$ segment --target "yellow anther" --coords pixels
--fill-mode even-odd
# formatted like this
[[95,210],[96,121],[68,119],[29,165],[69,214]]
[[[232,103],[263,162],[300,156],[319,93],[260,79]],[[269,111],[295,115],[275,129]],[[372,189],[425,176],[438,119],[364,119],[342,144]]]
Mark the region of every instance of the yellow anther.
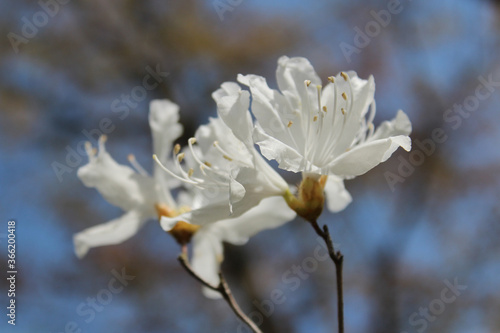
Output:
[[233,159],[226,155],[223,155],[223,158],[229,161],[232,161]]
[[191,145],[195,144],[197,141],[197,139],[193,137],[188,140]]
[[327,107],[325,106],[324,105],[322,109],[326,114],[327,110]]
[[347,96],[345,92],[343,92],[342,95],[343,99],[347,101]]
[[206,165],[208,167],[212,167],[212,164],[206,161],[205,160],[204,165]]
[[344,108],[341,108],[341,111],[344,116],[346,113],[346,112]]
[[194,169],[192,168],[190,168],[188,172],[188,176],[191,177],[192,177],[194,173]]
[[177,156],[179,162],[182,162],[185,156],[185,153],[182,153]]
[[349,77],[348,76],[345,72],[341,72],[340,75],[345,79],[343,80],[347,81]]
[[309,87],[311,83],[311,81],[310,80],[306,80],[304,81],[307,87]]
[[174,147],[174,154],[176,155],[180,152],[181,148],[180,144],[176,144]]
[[290,128],[292,126],[293,122],[291,121],[289,121],[287,127]]
[[335,81],[334,76],[329,76],[328,79],[331,83],[334,83]]
[[313,120],[315,123],[318,119],[318,116],[314,116]]

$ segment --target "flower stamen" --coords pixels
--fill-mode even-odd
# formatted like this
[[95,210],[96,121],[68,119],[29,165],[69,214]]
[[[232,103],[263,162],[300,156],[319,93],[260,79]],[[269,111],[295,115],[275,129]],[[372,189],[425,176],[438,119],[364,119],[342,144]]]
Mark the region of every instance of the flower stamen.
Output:
[[137,160],[136,161],[135,155],[131,154],[129,154],[128,157],[127,156],[129,162],[132,166],[140,175],[144,176],[148,176],[148,174],[146,170],[141,166]]
[[164,166],[158,158],[156,154],[154,154],[153,157],[154,160],[160,167],[162,169],[170,175],[175,178],[179,180],[193,185],[197,185],[198,183],[194,181],[187,179],[184,178],[179,176]]
[[[191,154],[195,160],[200,166],[203,165],[208,166],[206,167],[211,168],[212,166],[210,163],[206,162],[202,162],[199,158],[194,150],[193,145],[193,144],[197,142],[196,138],[193,137],[188,140],[188,143]],[[201,171],[204,172],[204,170]]]
[[97,149],[93,147],[92,146],[91,142],[87,141],[86,143],[85,141],[85,149],[86,153],[89,158],[90,161],[92,161],[94,160],[97,153]]
[[173,152],[175,157],[180,152],[181,148],[180,144],[176,144],[174,147]]

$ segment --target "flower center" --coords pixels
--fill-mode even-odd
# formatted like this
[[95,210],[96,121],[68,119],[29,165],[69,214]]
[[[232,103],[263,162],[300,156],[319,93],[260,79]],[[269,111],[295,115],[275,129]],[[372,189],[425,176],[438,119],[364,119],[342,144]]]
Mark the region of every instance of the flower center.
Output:
[[[331,76],[327,78],[330,83],[324,88],[320,85],[315,86],[317,93],[313,94],[310,87],[312,81],[308,80],[304,81],[306,100],[302,104],[303,111],[301,115],[302,130],[305,140],[303,147],[303,155],[309,163],[306,167],[305,172],[319,172],[315,168],[319,168],[321,173],[321,169],[333,161],[336,156],[340,153],[339,150],[344,150],[349,148],[352,142],[348,142],[347,137],[351,138],[351,134],[345,131],[352,131],[351,126],[357,120],[352,118],[354,113],[354,91],[349,74],[342,72],[335,77]],[[293,121],[289,121],[287,127],[290,134],[290,128],[295,125]],[[316,95],[316,100],[314,100],[314,95]]]

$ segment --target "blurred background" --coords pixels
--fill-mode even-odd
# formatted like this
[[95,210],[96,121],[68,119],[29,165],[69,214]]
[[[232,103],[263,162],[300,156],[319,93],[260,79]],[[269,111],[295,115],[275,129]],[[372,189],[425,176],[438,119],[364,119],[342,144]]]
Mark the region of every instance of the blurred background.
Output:
[[[167,97],[180,105],[184,135],[178,142],[183,143],[217,111],[210,95],[224,81],[235,80],[237,73],[265,75],[274,87],[276,62],[281,55],[308,57],[324,80],[342,70],[355,70],[363,79],[373,74],[376,82],[377,124],[403,109],[413,122],[414,154],[397,151],[390,160],[363,176],[345,183],[355,201],[339,215],[324,214],[319,222],[329,224],[334,239],[344,254],[346,332],[403,333],[421,332],[500,333],[500,208],[499,95],[500,83],[500,9],[498,1],[460,0],[428,1],[265,1],[261,0],[107,1],[1,1],[0,6],[2,45],[0,52],[0,218],[0,266],[5,277],[7,258],[7,220],[17,220],[17,327],[6,324],[7,279],[0,279],[1,332],[247,332],[224,302],[205,299],[196,281],[188,277],[176,260],[180,248],[153,220],[133,238],[123,244],[94,249],[81,261],[73,255],[72,234],[121,215],[121,210],[108,204],[95,190],[84,187],[76,176],[76,169],[88,161],[79,151],[83,142],[97,138],[103,118],[113,125],[108,136],[107,150],[122,164],[131,152],[148,171],[152,167],[150,133],[147,120],[149,100]],[[319,244],[311,227],[298,219],[277,230],[262,232],[243,247],[227,246],[223,270],[242,308],[267,332],[336,332],[336,299],[333,264],[314,256]],[[122,291],[106,299],[113,271],[135,276]],[[151,91],[139,88],[150,71],[157,72],[158,83]],[[283,293],[280,304],[268,305],[275,289]],[[435,129],[443,131],[447,139],[432,140]],[[106,301],[92,308],[87,303],[96,297]]]

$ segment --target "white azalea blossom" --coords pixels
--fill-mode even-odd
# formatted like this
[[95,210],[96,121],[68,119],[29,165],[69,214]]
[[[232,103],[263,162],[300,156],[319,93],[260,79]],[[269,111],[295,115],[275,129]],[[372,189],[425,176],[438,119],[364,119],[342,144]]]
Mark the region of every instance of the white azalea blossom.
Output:
[[[162,227],[167,231],[171,230],[177,222],[182,221],[197,225],[204,225],[225,219],[237,217],[259,204],[262,199],[274,196],[283,196],[288,190],[288,185],[278,173],[263,159],[254,146],[252,137],[253,123],[248,109],[249,103],[249,95],[247,91],[242,91],[236,83],[226,83],[212,95],[218,104],[219,117],[210,119],[207,125],[200,126],[194,137],[189,140],[189,148],[177,156],[177,171],[164,168],[167,173],[200,190],[203,195],[203,203],[199,205],[197,209],[193,209],[180,215],[170,217],[164,216],[161,220]],[[186,159],[187,167],[179,164]],[[238,126],[232,129],[226,123]]]
[[[158,163],[154,164],[153,176],[149,176],[133,157],[129,158],[133,168],[117,163],[105,149],[105,136],[99,140],[98,151],[87,144],[89,163],[78,170],[78,176],[86,186],[96,188],[108,202],[123,209],[126,213],[119,218],[84,230],[74,236],[75,252],[80,259],[93,247],[116,244],[120,243],[135,235],[148,219],[162,216],[162,227],[169,221],[165,230],[173,234],[180,243],[192,240],[193,247],[192,264],[193,270],[208,282],[217,285],[219,281],[218,274],[223,257],[223,241],[238,245],[244,245],[250,237],[263,230],[278,227],[294,218],[295,214],[287,205],[282,195],[287,189],[287,183],[259,157],[264,164],[257,168],[254,153],[250,153],[247,146],[234,136],[221,119],[212,119],[209,125],[200,127],[196,135],[199,145],[193,146],[195,139],[190,140],[187,154],[179,154],[180,146],[173,147],[173,142],[183,133],[179,121],[179,106],[167,100],[151,102],[149,119],[153,140],[153,147]],[[195,171],[184,171],[180,163],[185,156],[190,165],[200,167]],[[188,189],[180,192],[175,201],[170,191],[181,184],[180,179]],[[208,297],[219,298],[219,294],[205,288],[204,292]],[[235,212],[231,217],[230,201]],[[172,173],[169,169],[177,169],[179,174]]]
[[[86,255],[90,248],[121,243],[136,234],[148,219],[158,216],[154,205],[165,204],[175,210],[177,207],[169,188],[178,185],[171,181],[167,181],[165,174],[156,164],[153,177],[149,176],[145,170],[139,165],[133,156],[129,156],[129,160],[136,170],[118,163],[110,156],[105,147],[105,137],[100,137],[97,152],[88,143],[86,147],[89,158],[89,163],[78,170],[77,175],[87,187],[96,188],[108,202],[124,210],[124,215],[106,223],[97,225],[77,233],[74,237],[75,253],[81,258]],[[177,105],[167,100],[151,101],[149,121],[152,132],[154,149],[166,165],[171,163],[166,155],[172,148],[173,141],[181,135],[182,127],[178,122],[179,117]]]
[[396,118],[389,122],[383,122],[376,131],[373,124],[375,113],[375,103],[374,99],[375,85],[374,80],[371,76],[366,80],[360,79],[355,72],[342,72],[336,76],[327,78],[330,82],[323,88],[321,80],[307,59],[303,58],[289,58],[284,56],[279,59],[276,74],[279,91],[268,87],[265,78],[254,75],[238,76],[239,82],[249,87],[252,95],[252,111],[258,122],[253,135],[255,141],[260,147],[262,154],[269,159],[278,161],[280,168],[294,172],[302,172],[304,178],[319,179],[320,176],[329,176],[325,187],[327,205],[331,211],[338,211],[344,208],[352,199],[343,186],[343,179],[349,179],[363,174],[379,164],[387,160],[399,146],[408,151],[412,148],[409,136],[411,129],[411,124],[404,111],[398,111]]

